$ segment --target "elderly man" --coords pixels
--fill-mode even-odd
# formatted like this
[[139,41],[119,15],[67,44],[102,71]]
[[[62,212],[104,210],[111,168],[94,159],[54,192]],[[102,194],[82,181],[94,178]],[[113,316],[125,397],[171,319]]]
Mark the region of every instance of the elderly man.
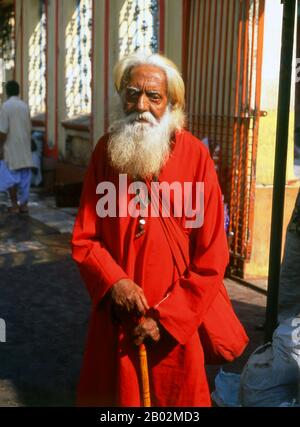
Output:
[[[86,176],[79,210],[72,239],[73,253],[92,300],[93,308],[78,392],[78,404],[83,405],[108,406],[141,406],[138,346],[144,342],[147,349],[151,400],[153,406],[210,406],[210,396],[204,366],[204,356],[198,329],[211,303],[218,292],[228,260],[228,250],[224,227],[222,199],[213,162],[205,145],[184,129],[184,83],[174,64],[163,56],[135,54],[122,59],[115,67],[115,85],[120,98],[121,110],[111,126],[110,133],[102,137],[95,148]],[[179,189],[189,188],[187,199],[192,200],[193,214],[204,209],[204,221],[188,221],[192,216],[181,209],[181,214],[164,215],[161,211],[162,200],[157,196],[158,207],[154,214],[144,214],[154,197],[151,192],[145,197],[142,186],[132,187],[137,182],[145,184],[148,191],[152,183],[175,185],[176,191],[170,191],[170,205],[179,211],[186,198],[177,198]],[[176,243],[188,241],[189,259],[184,261],[179,253],[185,251]],[[195,202],[202,189],[196,183],[204,183],[203,204]],[[125,208],[132,202],[136,205],[136,211]]]

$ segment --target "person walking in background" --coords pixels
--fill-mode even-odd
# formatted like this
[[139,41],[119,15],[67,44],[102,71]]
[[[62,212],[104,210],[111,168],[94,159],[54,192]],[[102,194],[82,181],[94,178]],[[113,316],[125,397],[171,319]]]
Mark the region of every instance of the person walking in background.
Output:
[[12,213],[27,213],[31,178],[31,169],[33,165],[31,150],[31,126],[30,113],[28,105],[18,97],[20,91],[19,84],[13,80],[7,82],[5,87],[6,93],[8,99],[3,104],[0,110],[0,155],[3,150],[2,157],[0,157],[1,191],[8,190],[10,195],[12,205],[9,210]]

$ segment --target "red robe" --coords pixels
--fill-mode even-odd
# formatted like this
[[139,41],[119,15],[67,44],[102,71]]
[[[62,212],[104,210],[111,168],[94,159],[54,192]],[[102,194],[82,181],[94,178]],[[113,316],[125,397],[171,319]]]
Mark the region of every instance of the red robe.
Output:
[[[150,307],[155,307],[159,322],[167,332],[163,334],[159,343],[147,344],[148,362],[152,406],[211,406],[210,398],[204,365],[203,351],[198,333],[198,328],[206,311],[219,289],[228,260],[228,249],[224,226],[222,198],[213,162],[205,145],[186,131],[179,131],[175,136],[171,156],[161,171],[158,181],[175,182],[204,182],[204,223],[202,227],[185,229],[190,238],[190,268],[188,274],[178,279],[171,252],[159,218],[146,218],[145,234],[135,240],[135,236],[138,228],[137,219],[131,217],[99,218],[95,208],[100,196],[96,194],[97,183],[110,180],[118,188],[119,174],[108,165],[106,153],[107,135],[100,139],[94,151],[85,179],[80,207],[74,229],[72,243],[73,253],[92,300],[92,311],[86,347],[78,391],[78,404],[98,406],[141,406],[139,379],[138,351],[133,342],[131,333],[133,325],[121,325],[112,322],[110,300],[107,292],[115,282],[123,278],[130,278],[142,287]],[[185,224],[184,216],[180,221]]]

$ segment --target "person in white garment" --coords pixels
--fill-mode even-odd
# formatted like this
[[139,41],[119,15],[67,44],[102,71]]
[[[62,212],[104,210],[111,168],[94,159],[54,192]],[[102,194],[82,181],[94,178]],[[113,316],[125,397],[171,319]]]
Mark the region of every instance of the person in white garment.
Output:
[[31,169],[33,165],[31,149],[31,125],[29,106],[19,98],[20,86],[16,81],[12,80],[7,82],[5,87],[7,98],[0,109],[0,191],[9,191],[12,205],[9,210],[12,213],[28,213],[28,203],[31,179]]

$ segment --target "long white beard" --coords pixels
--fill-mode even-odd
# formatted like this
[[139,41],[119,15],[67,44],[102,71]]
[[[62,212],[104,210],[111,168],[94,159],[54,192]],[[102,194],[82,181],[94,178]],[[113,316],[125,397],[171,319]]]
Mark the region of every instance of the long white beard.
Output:
[[[170,142],[172,133],[177,129],[181,127],[183,115],[178,116],[178,112],[173,112],[168,108],[160,121],[157,121],[151,113],[133,114],[114,121],[110,127],[111,133],[108,143],[108,156],[113,167],[121,173],[125,173],[134,178],[148,178],[152,176],[158,176],[161,169],[169,157],[170,153]],[[144,118],[149,123],[142,123],[135,120]]]

